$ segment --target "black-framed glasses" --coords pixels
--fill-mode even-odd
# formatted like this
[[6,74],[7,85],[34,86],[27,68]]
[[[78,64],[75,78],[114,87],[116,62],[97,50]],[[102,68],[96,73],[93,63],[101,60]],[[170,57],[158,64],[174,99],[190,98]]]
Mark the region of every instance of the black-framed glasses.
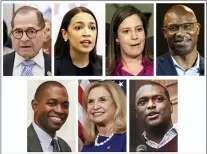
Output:
[[177,24],[172,24],[167,26],[163,26],[163,28],[166,28],[169,32],[174,33],[179,31],[179,30],[181,26],[181,30],[185,32],[192,32],[194,29],[195,24],[199,24],[200,26],[200,24],[196,22],[191,22],[193,23],[189,23]]
[[38,32],[39,31],[43,29],[44,28],[41,28],[37,30],[33,28],[30,28],[25,30],[19,29],[17,29],[11,32],[14,38],[19,39],[21,39],[23,35],[24,31],[29,39],[35,38]]

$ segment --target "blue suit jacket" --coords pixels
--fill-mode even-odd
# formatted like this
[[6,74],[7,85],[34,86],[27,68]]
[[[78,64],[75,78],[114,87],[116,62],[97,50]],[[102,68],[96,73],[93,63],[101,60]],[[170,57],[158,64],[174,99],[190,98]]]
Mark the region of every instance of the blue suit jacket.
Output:
[[[157,76],[178,76],[176,69],[174,65],[173,61],[169,52],[168,52],[163,55],[159,57],[158,56],[157,63],[156,72]],[[204,74],[204,58],[200,56],[200,61],[199,65],[200,71],[200,75],[203,76]]]

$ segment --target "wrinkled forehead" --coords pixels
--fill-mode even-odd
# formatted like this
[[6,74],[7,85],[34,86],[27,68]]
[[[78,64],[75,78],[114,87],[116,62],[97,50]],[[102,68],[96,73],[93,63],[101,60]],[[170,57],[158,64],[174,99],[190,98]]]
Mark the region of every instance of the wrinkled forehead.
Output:
[[197,22],[197,19],[194,13],[190,8],[183,6],[176,6],[174,7],[173,7],[166,12],[164,19],[164,25],[175,24],[180,24],[190,22]]
[[157,95],[161,95],[165,96],[165,93],[163,88],[157,85],[145,85],[143,86],[137,91],[136,96],[136,101],[140,99],[142,97],[151,97]]

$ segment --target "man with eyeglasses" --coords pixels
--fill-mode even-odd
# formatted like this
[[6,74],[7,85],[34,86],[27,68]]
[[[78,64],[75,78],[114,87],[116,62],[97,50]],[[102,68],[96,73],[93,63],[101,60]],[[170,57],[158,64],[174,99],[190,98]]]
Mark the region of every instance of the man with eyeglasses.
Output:
[[27,130],[27,151],[30,152],[71,152],[71,148],[70,147],[62,138],[58,137],[57,136],[56,131],[58,131],[63,125],[66,121],[69,114],[69,103],[68,98],[69,100],[68,94],[66,89],[61,83],[54,81],[47,81],[43,83],[37,88],[37,89],[35,93],[34,98],[31,102],[32,108],[34,112],[34,120],[30,125]]
[[197,21],[197,19],[193,11],[189,7],[182,5],[175,5],[168,10],[165,14],[164,19],[163,32],[168,44],[169,52],[168,52],[161,56],[157,60],[157,75],[164,76],[195,76],[204,75],[204,58],[200,56],[199,52],[197,50],[197,43],[201,25]]
[[23,6],[18,9],[14,14],[11,23],[11,35],[12,45],[15,51],[15,52],[5,55],[3,61],[3,75],[6,76],[38,76],[51,75],[51,56],[47,54],[45,54],[42,50],[43,43],[45,38],[45,24],[44,19],[42,14],[38,9],[28,6]]

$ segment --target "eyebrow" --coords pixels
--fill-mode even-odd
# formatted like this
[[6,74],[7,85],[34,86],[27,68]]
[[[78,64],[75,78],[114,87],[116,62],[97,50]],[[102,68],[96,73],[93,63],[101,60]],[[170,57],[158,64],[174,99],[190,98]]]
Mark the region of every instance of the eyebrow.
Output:
[[[78,24],[86,24],[82,21],[78,21],[73,24],[73,25]],[[91,21],[91,22],[88,23],[90,24],[95,24],[96,26],[96,23]]]
[[[125,27],[120,30],[131,29],[130,27],[129,27]],[[139,25],[134,28],[144,27],[143,26],[143,25]]]

